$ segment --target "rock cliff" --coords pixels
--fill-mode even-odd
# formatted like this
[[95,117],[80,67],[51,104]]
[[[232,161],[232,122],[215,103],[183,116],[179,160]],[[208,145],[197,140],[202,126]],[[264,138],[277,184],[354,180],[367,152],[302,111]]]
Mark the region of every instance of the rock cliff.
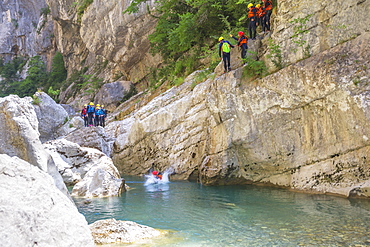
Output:
[[31,57],[37,55],[42,55],[46,61],[51,62],[51,58],[55,51],[52,36],[53,38],[53,23],[47,10],[48,6],[44,0],[36,1],[20,0],[0,1],[0,12],[2,16],[0,19],[0,55],[8,61],[17,56],[27,56]]
[[113,159],[121,172],[131,174],[143,174],[153,167],[162,171],[171,167],[174,171],[173,178],[184,179],[195,179],[205,184],[261,183],[290,187],[295,189],[351,195],[369,196],[370,175],[369,156],[370,110],[369,105],[370,33],[366,32],[356,38],[304,60],[293,64],[265,78],[251,82],[244,79],[241,68],[216,78],[211,78],[193,88],[192,84],[196,73],[189,77],[183,85],[169,90],[122,121],[112,123],[105,129],[116,137],[113,153]]
[[[297,0],[299,1],[278,1],[278,5],[273,17],[273,32],[271,36],[272,40],[281,47],[283,64],[291,64],[309,56],[318,54],[354,38],[365,32],[369,32],[369,21],[365,18],[370,12],[370,0],[349,0],[339,6],[337,2],[325,0],[321,1]],[[268,48],[268,40],[263,40],[264,45],[260,52],[260,56],[265,53],[270,54]],[[264,57],[270,68],[274,68],[271,62],[271,59]]]
[[[55,21],[55,36],[57,45],[66,59],[67,68],[70,73],[74,70],[80,70],[86,66],[90,68],[101,71],[101,76],[107,80],[112,80],[114,78],[121,78],[125,80],[141,79],[148,73],[147,68],[158,64],[162,60],[158,57],[153,57],[148,53],[149,47],[148,35],[153,32],[156,23],[156,19],[150,16],[147,12],[145,5],[142,6],[137,14],[129,15],[123,13],[130,3],[128,0],[122,1],[94,1],[84,10],[82,16],[77,13],[78,6],[76,7],[71,0],[46,0],[51,9],[51,13]],[[152,7],[155,1],[148,1],[147,4]]]

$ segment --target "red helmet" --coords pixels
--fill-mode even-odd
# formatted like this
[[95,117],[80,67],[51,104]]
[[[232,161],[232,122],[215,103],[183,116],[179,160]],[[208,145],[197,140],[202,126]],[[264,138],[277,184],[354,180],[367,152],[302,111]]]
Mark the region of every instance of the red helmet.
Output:
[[158,175],[158,171],[153,171],[152,174],[154,175]]
[[240,31],[238,32],[238,36],[243,36],[244,34],[244,32]]

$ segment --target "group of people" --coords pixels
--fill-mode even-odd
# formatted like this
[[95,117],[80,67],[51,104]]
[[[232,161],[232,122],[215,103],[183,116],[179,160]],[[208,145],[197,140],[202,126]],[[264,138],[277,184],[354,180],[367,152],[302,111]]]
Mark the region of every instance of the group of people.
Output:
[[263,33],[268,32],[270,32],[270,27],[271,25],[270,20],[272,12],[273,5],[271,0],[262,0],[263,2],[262,4],[258,4],[254,7],[253,3],[248,4],[248,14],[249,24],[248,28],[250,37],[252,40],[256,39],[256,29],[258,25],[262,25],[262,31]]
[[105,119],[107,116],[107,111],[104,107],[104,105],[96,104],[95,106],[93,102],[88,103],[90,104],[85,104],[84,107],[81,112],[81,117],[84,121],[84,125],[85,127],[96,126],[100,126],[105,127]]
[[[262,25],[262,33],[270,32],[270,19],[272,12],[273,5],[271,0],[262,0],[263,2],[262,4],[258,4],[254,7],[253,3],[248,4],[248,15],[249,23],[248,28],[251,41],[256,39],[256,30],[258,25]],[[221,36],[218,40],[220,44],[218,48],[220,57],[224,63],[224,73],[231,71],[230,58],[230,50],[235,47],[229,42],[222,37]],[[248,47],[248,37],[242,31],[238,31],[238,38],[230,34],[230,37],[234,39],[238,42],[237,46],[241,48],[241,58],[245,60]]]

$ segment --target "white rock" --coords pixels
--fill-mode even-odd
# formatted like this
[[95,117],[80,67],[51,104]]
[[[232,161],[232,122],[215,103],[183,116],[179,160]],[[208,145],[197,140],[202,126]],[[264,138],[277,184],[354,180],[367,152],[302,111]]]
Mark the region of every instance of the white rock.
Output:
[[38,130],[38,120],[33,107],[30,102],[32,102],[32,98],[29,97],[21,98],[15,95],[11,95],[0,99],[0,128],[2,132],[0,136],[0,152],[12,156],[16,156],[38,167],[42,170],[50,174],[54,178],[56,186],[67,195],[69,195],[67,189],[58,171],[52,158],[45,150],[39,139],[40,134]]
[[20,246],[58,246],[62,247],[67,246],[94,246],[90,230],[84,216],[80,214],[74,204],[60,191],[55,187],[53,179],[49,175],[38,168],[16,157],[11,157],[4,154],[0,154],[0,222],[0,232],[1,246],[7,247]]
[[140,240],[147,239],[160,236],[161,232],[153,228],[135,223],[130,221],[118,221],[114,219],[108,219],[106,220],[100,220],[93,223],[89,225],[92,232],[93,237],[96,244],[122,243],[131,243],[136,242]]
[[72,196],[91,197],[116,196],[120,194],[122,190],[125,190],[125,185],[124,180],[120,178],[120,174],[110,158],[98,150],[91,148],[80,147],[78,144],[62,139],[47,142],[43,145],[52,155],[64,180],[67,185],[74,185],[72,192]]

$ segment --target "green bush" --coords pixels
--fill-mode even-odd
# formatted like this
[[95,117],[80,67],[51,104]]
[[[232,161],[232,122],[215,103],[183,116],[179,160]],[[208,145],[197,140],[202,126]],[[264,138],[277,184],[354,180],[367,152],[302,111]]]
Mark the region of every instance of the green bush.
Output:
[[259,61],[258,61],[249,56],[247,56],[245,60],[246,64],[244,67],[243,73],[243,77],[252,78],[256,78],[254,77],[261,78],[262,78],[268,74],[267,72],[267,68],[263,60]]

